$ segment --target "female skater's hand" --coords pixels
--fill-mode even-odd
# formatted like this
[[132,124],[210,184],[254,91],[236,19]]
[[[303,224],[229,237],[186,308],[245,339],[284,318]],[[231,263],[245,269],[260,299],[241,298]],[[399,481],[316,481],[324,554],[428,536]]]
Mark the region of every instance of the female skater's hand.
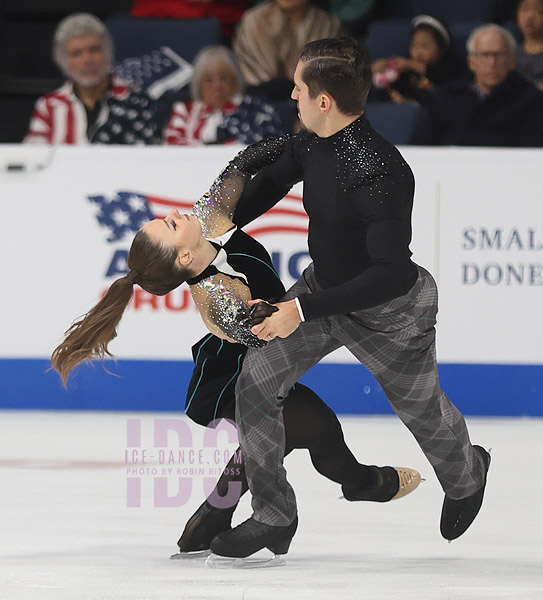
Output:
[[255,301],[250,301],[251,308],[250,313],[250,319],[251,327],[259,325],[263,322],[265,318],[269,317],[272,313],[277,311],[279,309],[271,303],[264,301],[257,300]]
[[[269,341],[277,337],[286,338],[296,330],[301,322],[297,306],[295,300],[285,301],[270,306],[276,307],[276,311],[267,316],[258,324],[253,326],[250,330],[260,339]],[[263,302],[260,298],[248,302],[250,306]]]

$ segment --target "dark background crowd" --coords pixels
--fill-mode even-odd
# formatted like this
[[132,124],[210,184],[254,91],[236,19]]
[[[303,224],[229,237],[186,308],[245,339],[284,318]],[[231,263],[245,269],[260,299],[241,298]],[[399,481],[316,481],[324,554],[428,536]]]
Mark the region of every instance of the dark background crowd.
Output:
[[351,34],[366,47],[374,78],[366,113],[373,126],[395,144],[525,147],[543,147],[543,0],[471,0],[465,3],[436,0],[229,0],[3,0],[0,6],[0,143],[96,143],[197,145],[236,142],[245,144],[299,129],[294,103],[290,98],[294,68],[303,44],[315,39]]

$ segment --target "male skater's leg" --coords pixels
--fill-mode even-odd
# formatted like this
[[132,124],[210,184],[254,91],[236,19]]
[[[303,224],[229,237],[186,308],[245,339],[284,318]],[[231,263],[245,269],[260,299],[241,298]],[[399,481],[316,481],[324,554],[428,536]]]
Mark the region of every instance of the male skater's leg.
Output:
[[253,516],[235,528],[219,535],[211,542],[211,548],[214,553],[225,556],[246,557],[265,547],[275,554],[286,554],[297,526],[296,502],[294,492],[287,480],[283,462],[285,447],[285,434],[282,410],[282,402],[297,379],[324,356],[338,347],[338,343],[325,333],[326,324],[314,321],[301,324],[295,332],[285,339],[277,338],[263,348],[247,353],[236,389],[236,417],[249,487],[252,495]]
[[[347,347],[377,378],[396,413],[414,435],[433,468],[448,499],[456,501],[479,494],[481,499],[475,499],[476,508],[463,515],[456,514],[447,525],[442,519],[442,533],[448,540],[461,535],[473,521],[480,507],[489,463],[489,456],[484,449],[472,445],[464,419],[440,387],[435,352],[435,319],[437,311],[437,290],[434,280],[428,272],[420,268],[419,279],[409,293],[388,303],[340,320],[338,338],[343,338]],[[360,336],[360,327],[365,331]],[[445,522],[450,519],[444,514]]]
[[320,320],[302,324],[293,334],[284,339],[276,338],[264,348],[248,352],[236,388],[236,416],[249,486],[253,497],[252,503],[254,520],[273,526],[285,526],[292,522],[297,513],[294,493],[286,478],[285,470],[282,465],[285,446],[285,437],[282,410],[282,403],[289,390],[299,378],[323,357],[337,348],[339,344],[322,331]]

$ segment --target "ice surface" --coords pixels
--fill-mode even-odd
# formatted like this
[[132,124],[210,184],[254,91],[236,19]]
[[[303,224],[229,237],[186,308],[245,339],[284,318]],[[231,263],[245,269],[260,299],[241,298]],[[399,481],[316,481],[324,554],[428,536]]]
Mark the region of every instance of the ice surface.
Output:
[[[361,462],[416,467],[426,479],[412,495],[388,504],[352,503],[340,499],[340,487],[316,474],[305,451],[295,451],[285,462],[297,495],[300,523],[284,567],[253,570],[207,569],[203,560],[170,561],[186,519],[203,500],[203,479],[194,476],[192,493],[185,505],[176,507],[154,506],[155,475],[141,475],[141,507],[127,507],[127,462],[127,419],[134,419],[141,431],[140,449],[148,448],[156,457],[147,467],[158,468],[152,433],[158,419],[188,420],[173,414],[4,411],[0,413],[0,599],[171,600],[386,600],[543,599],[543,535],[541,458],[543,454],[543,419],[467,418],[473,442],[493,449],[485,502],[478,518],[465,536],[450,544],[441,538],[438,527],[443,495],[435,476],[414,439],[396,417],[342,417],[346,439]],[[249,499],[244,497],[234,519],[237,523],[250,515]],[[202,429],[191,425],[193,448],[202,447]],[[175,496],[177,476],[166,477],[169,495]],[[221,436],[220,447],[235,448]]]

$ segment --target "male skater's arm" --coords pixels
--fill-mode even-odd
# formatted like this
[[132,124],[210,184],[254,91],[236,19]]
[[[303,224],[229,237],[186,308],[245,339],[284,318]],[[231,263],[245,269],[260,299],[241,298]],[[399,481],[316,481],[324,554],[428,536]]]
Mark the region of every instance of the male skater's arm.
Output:
[[275,205],[287,194],[294,184],[302,180],[302,172],[295,155],[293,146],[296,142],[296,137],[286,140],[284,153],[271,164],[261,169],[250,181],[246,182],[245,186],[236,206],[233,218],[234,223],[241,228],[263,214]]
[[415,282],[409,254],[402,243],[403,232],[400,222],[394,219],[386,219],[377,222],[368,228],[367,243],[368,250],[372,260],[372,265],[356,277],[342,284],[316,292],[304,294],[295,299],[273,305],[279,309],[259,324],[252,327],[251,331],[261,339],[272,339],[276,337],[287,337],[296,330],[302,320],[307,320],[338,314],[346,314],[373,307],[406,293]]
[[[361,231],[360,241],[370,260],[370,264],[356,276],[340,284],[312,293],[302,294],[296,299],[275,305],[279,310],[259,324],[252,327],[252,332],[263,340],[289,336],[302,321],[339,314],[346,314],[373,307],[407,293],[417,278],[417,269],[412,262],[409,248],[410,234],[410,207],[409,194],[405,193],[403,198],[396,195],[397,182],[385,176],[365,182],[350,197],[353,203],[353,217],[362,218],[366,221],[364,236]],[[387,196],[395,199],[390,202],[381,202]]]

